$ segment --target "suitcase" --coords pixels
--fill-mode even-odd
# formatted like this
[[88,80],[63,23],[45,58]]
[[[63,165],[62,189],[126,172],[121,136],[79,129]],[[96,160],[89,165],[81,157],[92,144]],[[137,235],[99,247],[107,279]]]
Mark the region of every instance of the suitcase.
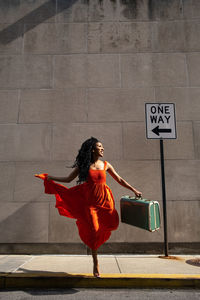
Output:
[[158,230],[160,227],[160,207],[158,201],[153,201],[145,199],[126,196],[123,196],[120,200],[121,222],[141,228],[147,230],[151,232]]

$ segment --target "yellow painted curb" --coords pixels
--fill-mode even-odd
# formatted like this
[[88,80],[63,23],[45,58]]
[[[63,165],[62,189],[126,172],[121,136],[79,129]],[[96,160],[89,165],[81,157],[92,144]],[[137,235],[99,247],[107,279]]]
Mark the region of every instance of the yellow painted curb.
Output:
[[11,288],[185,288],[183,287],[192,288],[200,288],[200,275],[188,274],[189,275],[177,274],[102,274],[100,278],[94,278],[92,274],[77,274],[55,273],[37,272],[39,273],[10,273],[0,274],[0,289]]
[[[176,279],[200,279],[200,274],[171,274],[151,273],[122,273],[103,273],[102,275],[101,273],[101,278],[157,278]],[[39,277],[69,277],[75,277],[80,278],[78,277],[85,278],[94,278],[93,274],[91,273],[74,273],[54,272],[50,272],[36,271],[38,272],[20,273],[0,273],[0,278],[3,277]]]
[[[196,279],[200,279],[200,275],[196,274],[162,274],[158,273],[154,274],[146,274],[134,273],[136,274],[130,273],[125,273],[121,274],[113,273],[114,274],[110,273],[107,274],[105,273],[101,275],[101,278],[154,278],[179,279],[191,279],[189,278]],[[73,276],[80,276],[89,277],[93,277],[93,274],[89,273],[83,273],[81,274],[75,273],[70,274]]]

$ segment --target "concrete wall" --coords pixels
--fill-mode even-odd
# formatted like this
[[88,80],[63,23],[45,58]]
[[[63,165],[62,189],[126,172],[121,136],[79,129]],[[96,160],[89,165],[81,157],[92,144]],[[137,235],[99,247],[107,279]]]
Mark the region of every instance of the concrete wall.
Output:
[[[145,102],[174,102],[176,106],[178,139],[165,141],[166,175],[169,242],[178,245],[190,244],[197,245],[200,241],[200,89],[200,0],[94,0],[90,1],[82,0],[0,0],[0,170],[1,174],[0,189],[0,239],[2,252],[15,252],[18,246],[33,254],[35,245],[44,252],[53,245],[58,245],[53,251],[59,253],[59,244],[64,244],[62,251],[85,253],[86,247],[81,244],[74,221],[60,216],[54,207],[55,203],[54,196],[44,195],[42,183],[33,177],[34,173],[45,172],[62,176],[71,171],[65,167],[71,165],[82,142],[91,135],[100,139],[105,147],[105,159],[111,162],[120,175],[143,192],[144,197],[160,201],[162,206],[159,152],[159,141],[146,140],[144,106]],[[131,252],[129,245],[140,242],[144,252],[147,244],[163,242],[163,228],[158,232],[150,233],[121,223],[119,228],[111,237],[104,249],[118,249],[117,245],[128,245],[122,250]],[[108,175],[108,183],[113,191],[118,211],[120,197],[130,193],[115,182]]]

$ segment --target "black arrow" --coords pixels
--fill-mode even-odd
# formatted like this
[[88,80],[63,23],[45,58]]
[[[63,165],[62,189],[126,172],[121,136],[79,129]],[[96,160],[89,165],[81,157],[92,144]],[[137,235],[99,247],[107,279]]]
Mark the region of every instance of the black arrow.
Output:
[[153,130],[152,128],[152,132],[159,136],[160,133],[171,133],[172,130],[170,129],[162,129],[158,127],[160,126],[155,127]]

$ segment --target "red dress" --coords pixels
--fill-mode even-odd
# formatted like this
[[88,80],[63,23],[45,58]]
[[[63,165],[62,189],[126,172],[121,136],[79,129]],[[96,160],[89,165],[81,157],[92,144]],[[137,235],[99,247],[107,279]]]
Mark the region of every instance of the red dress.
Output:
[[45,193],[51,194],[55,194],[56,200],[56,207],[61,215],[71,218],[77,219],[76,223],[78,228],[80,237],[85,244],[92,249],[96,250],[109,239],[112,230],[116,230],[119,223],[119,218],[115,206],[113,195],[111,190],[106,183],[106,168],[107,162],[105,161],[103,170],[89,170],[88,178],[85,183],[69,188],[50,180],[46,180],[47,174],[34,175],[37,177],[44,179]]

